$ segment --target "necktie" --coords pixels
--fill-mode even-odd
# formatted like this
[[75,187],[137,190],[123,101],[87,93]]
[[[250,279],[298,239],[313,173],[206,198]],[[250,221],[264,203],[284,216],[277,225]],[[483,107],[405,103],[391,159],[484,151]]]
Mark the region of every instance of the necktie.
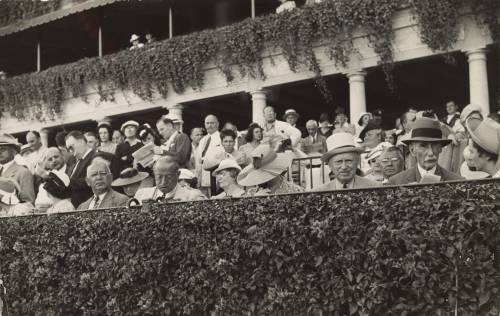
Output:
[[201,158],[202,156],[202,159],[205,155],[209,147],[211,140],[211,136],[209,136],[204,148],[202,152]]
[[4,167],[3,169],[3,166],[0,166],[0,177],[2,175],[3,171]]
[[343,183],[343,189],[347,189],[348,188],[346,183]]
[[94,209],[98,208],[100,201],[99,197],[97,194],[94,198],[94,204],[93,209]]

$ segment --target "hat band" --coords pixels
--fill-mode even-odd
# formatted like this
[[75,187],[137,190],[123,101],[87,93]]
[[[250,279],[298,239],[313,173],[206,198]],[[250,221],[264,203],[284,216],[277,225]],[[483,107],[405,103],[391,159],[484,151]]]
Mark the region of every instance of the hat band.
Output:
[[413,129],[411,134],[411,138],[424,137],[429,138],[442,139],[442,133],[440,129],[430,128],[415,128],[417,129]]

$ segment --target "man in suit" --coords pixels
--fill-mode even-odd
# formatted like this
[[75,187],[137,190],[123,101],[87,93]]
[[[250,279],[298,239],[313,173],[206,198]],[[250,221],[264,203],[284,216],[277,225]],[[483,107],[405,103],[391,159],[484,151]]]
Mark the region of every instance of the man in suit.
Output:
[[168,155],[162,157],[157,160],[153,168],[156,185],[155,187],[139,189],[136,193],[135,198],[140,203],[145,200],[151,199],[156,201],[159,200],[166,202],[189,201],[200,200],[207,199],[199,190],[179,185],[178,180],[180,174],[178,161],[175,157]]
[[318,187],[313,191],[325,191],[345,189],[350,189],[374,187],[381,185],[374,181],[356,175],[356,171],[360,163],[360,153],[365,151],[361,148],[355,146],[355,140],[353,134],[346,132],[338,132],[340,133],[335,133],[327,139],[327,152],[323,154],[321,159],[328,164],[334,176],[333,180],[325,184]]
[[192,147],[191,146],[191,142],[188,135],[179,131],[175,129],[173,120],[167,117],[163,117],[158,120],[156,125],[159,133],[164,141],[161,146],[154,146],[154,154],[162,156],[169,155],[174,157],[178,162],[181,168],[187,168],[191,154]]
[[78,210],[82,210],[102,208],[107,208],[125,206],[128,201],[128,197],[115,191],[111,187],[111,185],[113,178],[110,170],[108,164],[102,161],[93,161],[88,167],[86,171],[86,181],[92,191],[93,196],[79,205]]
[[460,122],[460,112],[458,111],[458,107],[455,103],[454,101],[450,101],[446,103],[446,109],[447,115],[442,118],[441,117],[441,121],[447,125],[456,132],[459,130],[464,130],[464,129]]
[[70,178],[71,200],[72,203],[76,208],[85,200],[92,196],[92,191],[86,181],[86,169],[90,164],[96,153],[89,146],[82,132],[78,131],[72,131],[67,134],[65,140],[68,151],[75,157],[76,161],[72,168],[68,169],[67,173]]
[[211,192],[215,194],[216,190],[216,185],[215,178],[211,177],[210,172],[203,169],[203,163],[206,158],[213,156],[218,151],[221,144],[221,139],[219,131],[219,123],[218,118],[214,115],[208,115],[205,119],[205,127],[207,134],[200,141],[197,152],[196,163],[196,174],[199,180],[200,186],[200,190],[208,196]]
[[[319,126],[317,121],[313,120],[309,120],[306,124],[306,128],[309,136],[302,138],[302,150],[310,157],[318,157],[327,151],[326,141],[326,137],[319,133]],[[315,158],[310,160],[306,160],[305,169],[302,174],[302,178],[305,179],[306,189],[310,189],[329,181],[328,175],[330,171],[327,166],[323,164],[319,158]]]
[[438,165],[438,159],[443,146],[450,144],[451,140],[447,139],[443,139],[441,128],[438,120],[430,118],[424,117],[414,121],[409,138],[402,141],[408,146],[411,156],[415,158],[416,162],[416,166],[393,176],[388,180],[388,185],[397,185],[413,183],[426,183],[444,181],[457,180],[464,179],[458,175],[448,171]]
[[17,164],[14,158],[20,152],[20,145],[14,137],[8,134],[0,134],[0,176],[4,178],[8,178],[13,180],[20,185],[19,199],[23,202],[28,202],[33,204],[35,200],[34,181],[32,173],[24,166]]

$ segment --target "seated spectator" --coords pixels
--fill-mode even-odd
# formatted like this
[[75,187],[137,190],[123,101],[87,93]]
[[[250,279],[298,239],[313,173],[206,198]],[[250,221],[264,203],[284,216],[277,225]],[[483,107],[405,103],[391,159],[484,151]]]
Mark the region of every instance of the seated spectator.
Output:
[[22,202],[19,198],[19,194],[21,189],[18,184],[14,179],[9,179],[0,177],[0,217],[4,217],[21,216],[29,215],[33,213],[33,207],[31,203],[27,202]]
[[120,173],[122,169],[121,164],[117,157],[114,155],[108,152],[95,152],[95,154],[91,161],[92,162],[97,161],[101,161],[107,164],[111,171],[113,179],[114,179],[118,178]]
[[227,159],[232,159],[237,162],[241,166],[245,166],[248,162],[248,158],[242,151],[236,150],[234,144],[235,144],[236,134],[231,130],[224,130],[220,132],[220,136],[222,141],[221,146],[215,149],[209,157],[208,155],[201,166],[206,170],[212,170],[220,164],[222,160]]
[[147,123],[146,123],[142,125],[141,125],[138,130],[138,136],[144,145],[151,144],[155,144],[153,145],[160,146],[161,144],[161,138],[159,134]]
[[110,153],[114,155],[116,152],[117,144],[112,141],[112,135],[113,131],[110,123],[106,121],[103,121],[98,123],[97,127],[99,138],[100,144],[98,148],[97,147],[98,151],[101,151]]
[[383,176],[384,178],[383,183],[387,183],[389,178],[403,171],[404,162],[404,158],[402,152],[398,147],[394,146],[389,146],[383,150],[379,159],[382,170]]
[[70,180],[66,173],[58,170],[53,170],[49,172],[48,177],[43,185],[43,188],[46,193],[48,198],[52,202],[50,207],[45,211],[49,214],[55,213],[75,211],[75,209],[70,199],[71,195],[70,188],[69,189]]
[[106,163],[99,161],[94,161],[87,168],[86,180],[88,185],[92,190],[93,196],[79,205],[78,210],[82,210],[104,208],[108,208],[124,206],[128,203],[128,199],[126,196],[115,191],[111,188],[112,178],[111,171]]
[[438,165],[438,159],[443,146],[448,145],[452,140],[442,138],[442,133],[439,121],[429,118],[423,117],[414,122],[409,138],[403,141],[409,147],[410,153],[416,160],[417,164],[416,166],[393,176],[389,179],[388,184],[397,185],[412,183],[424,183],[464,179],[458,175],[448,171]]
[[[383,132],[379,124],[374,121],[370,121],[360,133],[359,138],[362,142],[362,147],[364,147],[366,151],[370,151],[377,147],[381,143],[383,142]],[[370,169],[370,166],[367,159],[367,153],[363,153],[361,156],[361,169],[364,174],[368,173]]]
[[248,159],[247,164],[251,162],[251,152],[257,148],[260,144],[263,138],[263,130],[258,123],[251,123],[248,128],[245,137],[246,141],[245,145],[241,146],[239,150],[244,153],[247,157]]
[[24,166],[18,165],[14,159],[20,150],[20,145],[14,137],[8,134],[0,134],[0,177],[6,178],[14,180],[20,186],[19,195],[19,199],[23,202],[35,203],[34,181],[32,173]]
[[276,12],[277,14],[295,9],[296,8],[296,4],[295,1],[285,0],[277,0],[282,4],[276,8]]
[[240,197],[244,195],[245,191],[237,182],[237,177],[240,171],[241,171],[241,167],[232,159],[225,159],[221,161],[218,167],[213,173],[219,186],[223,191],[223,192],[219,194],[212,197],[214,199],[227,198],[236,197]]
[[380,185],[376,182],[356,175],[357,167],[359,165],[360,157],[360,153],[364,152],[364,149],[355,146],[355,141],[354,136],[350,133],[335,133],[327,139],[327,146],[328,152],[322,155],[323,162],[328,163],[334,177],[332,181],[318,187],[313,191],[324,191],[361,188],[374,187]]
[[180,173],[178,181],[178,184],[183,187],[187,187],[196,189],[197,187],[197,179],[194,173],[191,171],[187,169],[180,169]]
[[141,203],[145,200],[151,199],[152,200],[160,200],[166,202],[187,201],[202,200],[206,198],[199,190],[181,186],[178,184],[178,180],[180,173],[179,169],[180,169],[178,161],[174,157],[166,155],[158,159],[154,165],[153,169],[155,177],[156,186],[151,188],[142,188],[138,190],[134,198]]
[[342,133],[346,132],[355,135],[355,126],[349,123],[344,108],[337,108],[335,111],[336,117],[335,115],[334,129],[332,133],[332,134],[337,133]]
[[89,131],[84,133],[84,136],[87,141],[87,143],[92,150],[97,151],[97,150],[99,146],[99,141],[96,134],[93,132],[92,132]]
[[144,47],[144,44],[142,43],[140,43],[140,37],[138,35],[134,34],[133,33],[130,39],[130,42],[132,46],[128,49],[132,50]]
[[470,159],[473,161],[473,165],[477,171],[481,171],[487,173],[490,177],[499,178],[500,176],[500,161],[499,157],[500,151],[500,124],[491,119],[487,118],[478,124],[471,124],[473,120],[469,119],[466,123],[467,129],[471,137],[469,144],[469,149],[471,153]]
[[112,140],[117,146],[121,144],[125,141],[125,138],[123,134],[120,130],[114,130],[112,136]]
[[122,168],[127,168],[132,166],[134,159],[132,155],[136,150],[140,149],[143,145],[137,138],[137,131],[139,124],[135,121],[131,120],[126,122],[121,126],[121,130],[124,134],[126,138],[124,142],[118,145],[116,151],[116,156],[120,159]]
[[356,131],[355,136],[358,137],[362,131],[368,124],[373,117],[371,113],[367,112],[362,112],[364,113],[361,113],[357,122],[356,127],[355,125]]
[[121,172],[118,178],[112,182],[111,187],[121,187],[126,196],[133,198],[138,190],[140,186],[142,181],[146,179],[150,175],[146,172],[140,172],[136,169],[132,168],[127,168]]
[[298,192],[304,192],[303,188],[287,180],[285,176],[291,166],[293,158],[293,153],[289,152],[281,153],[276,153],[269,144],[262,144],[252,152],[252,163],[243,169],[239,174],[237,178],[237,183],[241,186],[249,188],[246,195],[253,196],[257,196],[275,194],[282,194]]
[[161,117],[158,121],[156,125],[159,133],[163,140],[162,146],[155,146],[153,151],[155,155],[162,156],[168,155],[175,158],[179,162],[180,167],[184,168],[188,165],[191,154],[191,141],[187,135],[178,131],[174,128],[174,124],[172,120],[165,117]]
[[332,135],[333,130],[333,126],[330,121],[328,113],[321,113],[319,120],[319,133],[327,138]]
[[366,179],[369,179],[377,182],[382,183],[384,179],[383,171],[380,159],[380,157],[385,148],[392,146],[390,143],[383,142],[378,145],[367,154],[366,159],[370,167],[369,172],[365,176]]

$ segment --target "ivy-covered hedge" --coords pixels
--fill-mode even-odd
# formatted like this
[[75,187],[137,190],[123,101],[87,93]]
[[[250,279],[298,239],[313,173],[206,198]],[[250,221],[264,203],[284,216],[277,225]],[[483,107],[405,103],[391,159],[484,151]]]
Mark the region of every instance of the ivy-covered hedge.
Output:
[[39,73],[21,75],[0,82],[0,108],[2,113],[9,112],[17,118],[52,119],[60,113],[62,100],[66,96],[83,97],[84,87],[92,82],[96,83],[102,99],[112,99],[113,93],[103,87],[111,85],[119,89],[131,90],[148,101],[156,90],[164,97],[168,95],[170,84],[177,93],[181,93],[187,88],[201,89],[204,81],[203,67],[213,60],[230,83],[235,77],[234,68],[242,75],[257,78],[265,78],[262,62],[262,53],[266,47],[277,48],[282,51],[291,69],[295,71],[301,67],[306,67],[316,75],[316,83],[328,101],[331,97],[321,76],[321,70],[313,50],[313,44],[319,40],[326,44],[328,56],[338,64],[345,65],[354,51],[352,40],[354,31],[360,29],[367,32],[370,43],[380,58],[380,62],[391,86],[391,72],[393,65],[393,40],[392,17],[400,7],[411,6],[419,22],[422,40],[432,49],[437,51],[450,49],[457,39],[460,11],[469,6],[480,24],[488,26],[497,42],[499,38],[498,11],[500,3],[496,0],[445,0],[441,1],[427,0],[324,0],[324,2],[277,15],[273,14],[244,21],[218,29],[204,31],[161,41],[144,49],[130,51],[126,50],[100,58],[83,59],[71,64],[56,66]]
[[49,0],[45,1],[39,0],[0,0],[0,27],[8,25],[24,19],[27,19],[42,15],[55,10],[60,7],[60,0]]
[[500,209],[493,204],[498,197],[498,182],[448,184],[431,186],[331,193],[308,194],[159,205],[147,211],[137,209],[100,211],[71,214],[4,219],[0,220],[0,277],[5,284],[10,315],[360,315],[454,315],[498,315],[500,276],[494,267],[491,250],[498,242]]

